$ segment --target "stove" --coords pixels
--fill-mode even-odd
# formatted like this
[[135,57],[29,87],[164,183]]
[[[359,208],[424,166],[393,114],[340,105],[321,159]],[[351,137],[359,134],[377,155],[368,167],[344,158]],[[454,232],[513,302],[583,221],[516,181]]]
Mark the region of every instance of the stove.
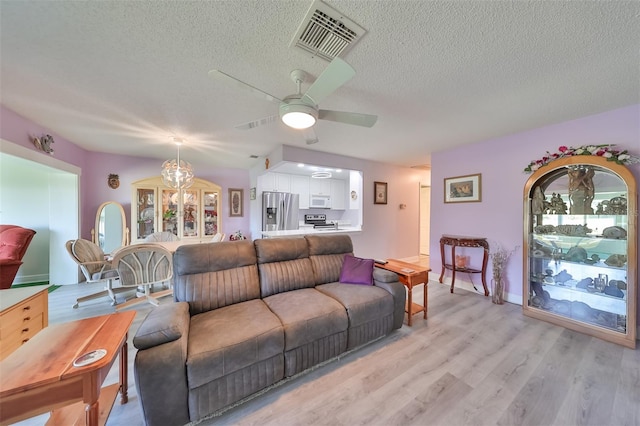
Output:
[[305,224],[320,225],[326,225],[326,215],[324,214],[305,214],[304,216]]
[[326,223],[326,214],[309,214],[305,216],[305,224],[312,224],[315,229],[338,229],[337,222],[333,223]]

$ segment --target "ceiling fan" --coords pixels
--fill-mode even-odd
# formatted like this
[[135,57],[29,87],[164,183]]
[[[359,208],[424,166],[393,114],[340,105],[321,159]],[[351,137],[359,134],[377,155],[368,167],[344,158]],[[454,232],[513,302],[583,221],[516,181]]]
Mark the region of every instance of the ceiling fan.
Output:
[[[270,101],[279,103],[279,117],[286,126],[305,131],[305,139],[308,145],[318,142],[312,127],[319,120],[325,120],[366,127],[371,127],[377,122],[377,115],[319,109],[318,104],[324,99],[352,78],[355,74],[355,70],[348,64],[340,58],[335,58],[303,95],[301,91],[301,85],[309,75],[303,70],[293,70],[290,74],[291,78],[297,86],[297,93],[281,99],[238,79],[218,70],[209,70],[209,76],[235,85]],[[277,114],[239,125],[235,127],[244,130],[252,129],[262,125],[273,123],[278,118]]]

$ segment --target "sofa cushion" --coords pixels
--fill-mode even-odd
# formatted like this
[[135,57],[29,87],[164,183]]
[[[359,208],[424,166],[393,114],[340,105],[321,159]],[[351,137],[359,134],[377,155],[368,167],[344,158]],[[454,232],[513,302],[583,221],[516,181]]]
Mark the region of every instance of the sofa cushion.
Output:
[[191,318],[188,347],[187,366],[188,387],[193,389],[231,373],[280,354],[284,351],[284,335],[282,325],[276,316],[269,309],[262,300],[257,299],[224,307],[196,315]]
[[379,319],[387,315],[392,315],[394,311],[394,300],[392,295],[387,291],[381,288],[374,286],[362,286],[337,283],[330,283],[317,286],[316,290],[325,294],[333,298],[345,307],[348,314],[350,329],[365,323]]
[[278,317],[283,324],[285,336],[285,351],[289,351],[303,345],[346,330],[348,326],[348,318],[344,307],[334,299],[314,289],[301,289],[273,295],[263,299],[267,305]]
[[374,259],[365,259],[349,255],[345,255],[340,275],[339,282],[349,284],[373,285],[373,279]]
[[187,244],[179,246],[176,250],[174,256],[174,273],[179,276],[184,275],[211,272],[220,271],[255,264],[256,262],[256,255],[254,245],[249,241],[238,241],[236,242],[208,243],[204,244]]
[[255,244],[260,280],[261,297],[264,298],[278,293],[305,288],[314,287],[315,283],[312,266],[308,257],[308,248],[305,238],[288,238],[286,239],[263,239],[255,240]]
[[254,241],[258,264],[291,260],[304,259],[309,257],[309,249],[306,240],[302,238],[293,238],[277,239],[258,239]]
[[260,298],[260,286],[256,261],[255,250],[252,243],[247,241],[184,245],[179,247],[174,254],[174,300],[179,301],[187,301],[190,306],[190,313],[194,315],[233,304]]
[[339,280],[340,274],[344,260],[345,255],[349,254],[352,255],[353,248],[350,237],[346,235],[330,235],[317,236],[309,235],[305,237],[309,246],[310,259],[312,264],[314,275],[316,285],[321,284],[335,282]]
[[353,253],[353,247],[351,239],[348,235],[307,235],[305,238],[308,244],[310,256],[317,255],[325,255],[336,254]]

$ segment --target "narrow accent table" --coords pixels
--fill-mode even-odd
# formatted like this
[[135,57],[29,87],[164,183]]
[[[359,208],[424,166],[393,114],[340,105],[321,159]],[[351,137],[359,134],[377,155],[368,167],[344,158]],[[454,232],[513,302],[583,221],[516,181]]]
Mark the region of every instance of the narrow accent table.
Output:
[[[452,271],[452,280],[450,290],[452,294],[454,291],[454,286],[456,275],[456,271],[470,273],[477,273],[481,274],[481,278],[484,289],[485,296],[489,296],[489,292],[486,280],[486,274],[489,252],[489,245],[485,237],[477,237],[454,235],[442,235],[440,242],[440,246],[442,266],[442,271],[438,282],[443,283],[444,274],[447,269]],[[456,247],[460,247],[483,248],[483,258],[482,269],[478,269],[466,267],[455,267]],[[451,264],[445,263],[445,246],[451,246]]]
[[[407,325],[412,326],[412,316],[420,312],[424,312],[424,319],[427,319],[428,285],[428,272],[432,270],[430,268],[394,259],[388,259],[386,265],[375,263],[375,266],[384,269],[394,272],[399,275],[399,281],[403,283],[407,288],[408,298],[407,303],[405,307],[405,311],[408,315]],[[413,303],[412,298],[412,288],[423,283],[424,287],[423,306]]]
[[[127,342],[128,331],[136,314],[134,310],[49,326],[37,334],[0,363],[0,424],[8,424],[51,411],[51,416],[47,424],[84,424],[93,426],[105,424],[115,398],[120,390],[122,405],[128,401],[127,388],[128,347]],[[79,356],[98,349],[106,349],[106,356],[80,368],[72,364]],[[119,383],[102,388],[102,384],[119,354]]]

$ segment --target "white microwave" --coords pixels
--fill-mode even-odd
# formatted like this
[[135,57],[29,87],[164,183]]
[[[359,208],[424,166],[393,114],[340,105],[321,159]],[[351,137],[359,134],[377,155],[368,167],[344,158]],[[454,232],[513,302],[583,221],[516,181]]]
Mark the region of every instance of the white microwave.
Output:
[[330,200],[330,196],[328,195],[311,195],[310,200],[310,208],[320,208],[329,209],[331,206]]

